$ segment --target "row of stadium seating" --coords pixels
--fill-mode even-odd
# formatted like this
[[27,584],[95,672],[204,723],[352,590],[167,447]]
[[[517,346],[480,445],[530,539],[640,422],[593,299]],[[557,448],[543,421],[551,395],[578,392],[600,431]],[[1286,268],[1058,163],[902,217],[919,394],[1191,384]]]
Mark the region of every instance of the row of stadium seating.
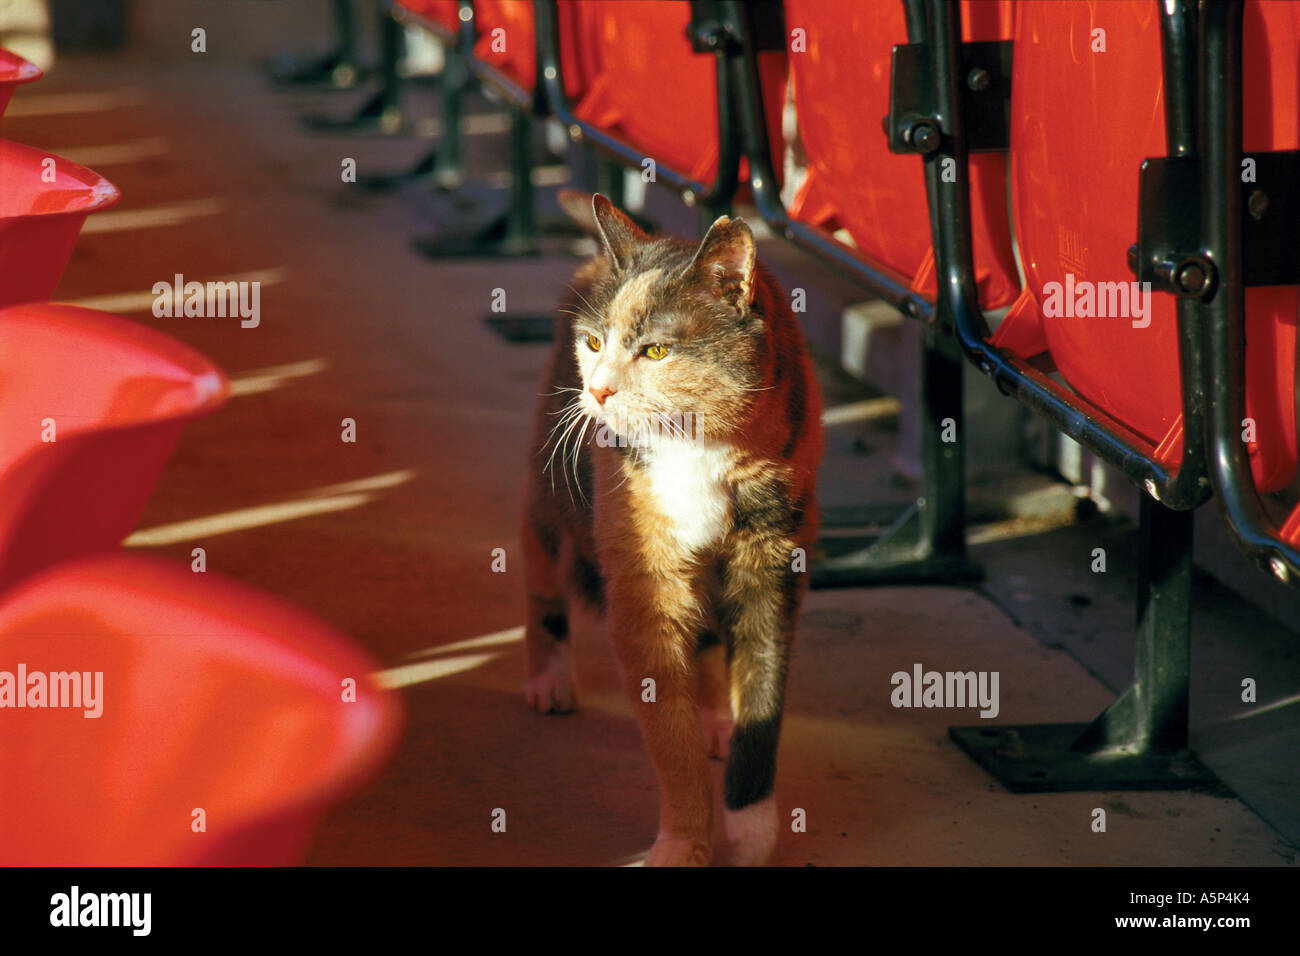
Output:
[[[1181,459],[1183,425],[1174,296],[1154,296],[1150,316],[1081,315],[1045,304],[1044,290],[1082,282],[1128,284],[1134,278],[1126,256],[1135,239],[1140,165],[1167,152],[1162,106],[1160,19],[1155,4],[1136,0],[1089,8],[1086,4],[968,0],[962,5],[964,41],[1011,44],[1008,144],[971,156],[972,227],[977,280],[983,308],[1008,310],[990,341],[1025,359],[1047,354],[1074,391],[1156,461],[1174,467]],[[498,74],[497,84],[562,120],[572,118],[574,136],[612,147],[632,163],[648,157],[700,197],[719,174],[719,149],[735,154],[736,128],[718,120],[718,72],[691,44],[692,4],[604,0],[538,5],[555,9],[561,80],[540,74],[532,0],[398,0],[394,6],[444,39],[459,39],[462,22],[475,24],[471,62]],[[923,172],[913,158],[895,153],[871,120],[889,111],[892,49],[907,36],[901,3],[834,5],[808,0],[785,0],[785,22],[798,51],[759,51],[756,59],[773,171],[782,169],[780,111],[789,81],[808,172],[785,213],[790,220],[829,234],[845,229],[857,257],[899,280],[909,294],[934,302],[937,288]],[[1294,284],[1277,283],[1248,292],[1247,409],[1256,426],[1247,446],[1259,491],[1286,489],[1296,470],[1295,329],[1300,292]],[[1264,51],[1244,75],[1244,145],[1247,153],[1300,148],[1295,105],[1300,62],[1288,54],[1300,36],[1300,8],[1282,4],[1247,4],[1246,47]],[[1300,521],[1290,522],[1287,541],[1300,545]],[[980,92],[1002,98],[1008,90],[988,86]],[[1017,271],[1016,246],[1026,273],[1023,283]],[[739,181],[749,181],[742,154]]]
[[[965,360],[1142,489],[1138,667],[1133,687],[1090,727],[1011,728],[1014,737],[954,727],[956,741],[1008,784],[1023,789],[1193,785],[1206,778],[1185,759],[1192,512],[1214,495],[1241,549],[1283,583],[1300,585],[1300,502],[1295,494],[1297,451],[1296,329],[1300,274],[1290,186],[1297,174],[1300,7],[1291,4],[1127,0],[1105,3],[994,0],[749,4],[726,0],[387,0],[395,20],[424,28],[519,113],[556,119],[570,136],[635,169],[654,161],[658,179],[712,215],[748,200],[779,235],[821,257],[927,328],[921,360],[925,489],[892,530],[865,552],[820,562],[814,585],[962,579],[977,573],[965,555],[962,447],[939,440],[944,423],[962,424],[961,379]],[[788,101],[796,115],[803,179],[783,202],[787,147],[778,119]]]
[[[143,325],[93,310],[49,303],[87,216],[116,204],[119,190],[96,173],[38,149],[0,140],[0,440],[0,865],[99,865],[290,864],[303,859],[312,828],[327,809],[356,792],[393,755],[404,716],[398,697],[376,684],[374,662],[321,622],[250,587],[209,572],[121,553],[187,423],[220,409],[231,392],[225,375],[199,353]],[[0,49],[0,115],[18,85],[40,78],[40,69]]]

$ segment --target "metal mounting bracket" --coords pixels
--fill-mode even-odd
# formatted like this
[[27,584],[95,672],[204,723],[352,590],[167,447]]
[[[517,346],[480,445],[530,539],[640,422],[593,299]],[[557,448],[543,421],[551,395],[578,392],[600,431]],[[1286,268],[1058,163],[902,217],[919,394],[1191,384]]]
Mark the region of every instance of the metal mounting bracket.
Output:
[[[1201,215],[1202,175],[1200,157],[1191,155],[1145,159],[1141,167],[1138,242],[1129,249],[1129,266],[1139,282],[1150,282],[1154,289],[1183,297],[1209,299],[1217,286],[1218,268],[1204,252]],[[1300,232],[1295,225],[1300,214],[1300,199],[1291,187],[1300,177],[1300,150],[1250,153],[1243,154],[1241,191],[1244,284],[1248,287],[1300,284]]]
[[[963,78],[961,105],[969,152],[996,152],[1009,150],[1012,61],[1013,41],[963,42],[959,50],[959,69]],[[890,111],[884,121],[891,152],[927,155],[937,150],[946,131],[937,109],[933,88],[930,44],[918,43],[893,46]]]

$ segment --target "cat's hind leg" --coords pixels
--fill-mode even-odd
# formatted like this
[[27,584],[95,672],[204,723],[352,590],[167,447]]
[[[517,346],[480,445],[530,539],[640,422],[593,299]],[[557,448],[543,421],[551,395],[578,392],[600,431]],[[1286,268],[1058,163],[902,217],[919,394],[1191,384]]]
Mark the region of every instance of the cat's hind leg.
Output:
[[734,722],[731,710],[727,673],[726,651],[724,646],[711,631],[701,637],[696,659],[700,721],[706,754],[712,758],[724,760],[728,757]]
[[526,565],[527,598],[525,632],[527,671],[525,694],[527,705],[543,713],[568,713],[577,709],[579,697],[569,632],[569,603],[560,572],[560,545],[527,519],[523,531]]

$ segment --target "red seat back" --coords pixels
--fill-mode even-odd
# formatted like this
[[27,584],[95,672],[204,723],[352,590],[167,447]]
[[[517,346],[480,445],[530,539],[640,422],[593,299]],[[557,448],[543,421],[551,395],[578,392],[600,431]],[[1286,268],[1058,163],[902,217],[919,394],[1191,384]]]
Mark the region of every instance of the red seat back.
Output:
[[475,57],[504,75],[524,90],[533,90],[536,78],[536,46],[533,3],[529,0],[477,0],[474,6],[478,36],[474,51]]
[[[890,109],[891,47],[908,41],[901,2],[832,4],[817,0],[786,0],[786,29],[804,29],[807,52],[792,52],[789,61],[798,124],[808,172],[788,210],[795,219],[833,231],[845,228],[864,257],[913,280],[913,287],[932,299],[937,294],[923,168],[916,156],[890,153],[880,122]],[[987,308],[1013,301],[1019,288],[1006,210],[1004,154],[975,154],[970,159],[974,254],[981,301]],[[1000,0],[962,3],[963,39],[985,41],[1011,39],[1011,3]]]
[[115,204],[120,195],[117,189],[102,177],[88,169],[33,148],[0,139],[0,261],[0,307],[22,302],[43,301],[51,297],[67,264],[87,214]]
[[[20,663],[28,673],[73,672],[102,674],[97,717],[85,717],[86,706],[0,709],[5,729],[0,755],[0,865],[284,865],[301,862],[312,827],[323,812],[370,780],[395,749],[402,721],[400,699],[373,683],[374,662],[321,622],[246,585],[161,561],[120,554],[62,566],[28,581],[0,601],[0,669],[16,676]],[[355,680],[355,702],[344,697],[346,679]]]
[[[576,100],[575,115],[680,174],[706,185],[714,180],[718,161],[718,128],[716,62],[714,55],[694,53],[686,33],[690,20],[690,4],[684,0],[661,2],[652,0],[560,0],[561,51],[565,55],[566,87]],[[786,61],[783,53],[764,53],[758,56],[771,141],[781,142],[780,116],[784,98]]]
[[25,577],[56,562],[115,549],[136,524],[185,424],[223,404],[230,387],[219,369],[191,349],[158,332],[117,317],[70,306],[35,304],[0,310],[0,592]]
[[456,33],[460,27],[459,11],[460,7],[458,0],[397,0],[397,5],[441,27],[449,33]]
[[[1013,87],[1012,182],[1015,228],[1029,287],[996,336],[997,343],[1026,355],[1046,348],[1071,387],[1148,440],[1160,459],[1176,464],[1182,449],[1181,393],[1174,297],[1152,292],[1150,326],[1134,327],[1131,314],[1084,317],[1042,314],[1049,295],[1081,283],[1131,283],[1126,250],[1137,239],[1139,170],[1143,158],[1166,155],[1159,16],[1156,0],[1097,4],[1019,2]],[[1255,420],[1257,441],[1249,443],[1256,483],[1266,491],[1287,485],[1296,468],[1295,328],[1300,292],[1294,287],[1247,289],[1247,415]],[[1296,122],[1300,5],[1247,3],[1245,27],[1244,150],[1296,149],[1300,144]],[[1105,30],[1106,52],[1093,52],[1095,30]]]

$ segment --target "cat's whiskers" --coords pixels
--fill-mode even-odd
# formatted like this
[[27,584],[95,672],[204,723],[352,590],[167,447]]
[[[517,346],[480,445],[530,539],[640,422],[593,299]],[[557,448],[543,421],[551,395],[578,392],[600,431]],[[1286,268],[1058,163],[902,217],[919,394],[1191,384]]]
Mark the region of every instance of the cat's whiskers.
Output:
[[[572,431],[586,415],[580,400],[575,400],[563,410],[565,414],[551,430],[551,436],[564,425],[563,431],[559,438],[555,441],[546,465],[543,469],[543,473],[550,472],[553,493],[555,483],[553,465],[556,456],[566,444],[568,438]],[[566,484],[568,485],[568,470],[563,468]],[[561,454],[561,463],[565,461],[567,452]],[[569,492],[572,501],[572,486],[569,484]],[[552,443],[549,435],[546,444]]]
[[580,456],[583,448],[587,430],[595,420],[588,415],[574,442],[572,458],[572,468],[575,482],[578,487],[579,493],[585,503],[586,499],[578,469]]
[[578,400],[571,400],[570,403],[560,410],[546,413],[552,417],[565,415],[572,412],[575,404],[579,404]]
[[581,299],[584,305],[591,310],[592,317],[596,317],[599,322],[598,313],[599,311],[582,292],[571,284],[568,284],[568,288]]
[[688,436],[683,425],[679,422],[675,421],[669,414],[656,409],[652,409],[653,420],[663,426],[667,427],[671,436],[689,440]]
[[[538,397],[548,397],[558,395],[564,392],[568,392],[581,394],[583,389],[564,386],[558,386],[554,391],[543,393],[538,393]],[[553,412],[547,413],[553,415],[560,414],[563,410],[562,408],[560,412]]]
[[678,410],[666,407],[663,403],[650,399],[645,403],[653,421],[667,427],[670,435],[689,441],[694,437],[686,431],[685,425],[681,421],[683,415],[689,415],[693,425],[695,418],[694,413],[683,413]]
[[596,325],[601,325],[602,321],[599,316],[584,310],[577,310],[562,308],[556,309],[561,313],[570,315],[578,319],[584,319]]
[[[623,478],[619,483],[607,490],[607,494],[616,491],[626,483],[631,476],[632,472],[626,467],[622,468],[624,474]],[[638,466],[644,465],[644,461],[641,454],[641,449],[638,447],[631,447],[631,454]]]
[[[560,470],[563,475],[571,503],[577,504],[573,494],[573,484],[570,479],[566,463],[568,455],[568,442],[579,424],[589,420],[582,417],[576,417],[567,429],[562,437],[560,444],[563,448],[560,454]],[[554,472],[552,472],[552,481],[554,481]],[[579,492],[581,493],[581,488],[579,479]],[[577,474],[575,469],[575,480],[577,480]]]
[[570,417],[574,415],[581,410],[581,402],[575,399],[558,411],[547,414],[561,417],[550,430],[545,441],[542,446],[542,451],[549,444],[557,429],[566,424]]

